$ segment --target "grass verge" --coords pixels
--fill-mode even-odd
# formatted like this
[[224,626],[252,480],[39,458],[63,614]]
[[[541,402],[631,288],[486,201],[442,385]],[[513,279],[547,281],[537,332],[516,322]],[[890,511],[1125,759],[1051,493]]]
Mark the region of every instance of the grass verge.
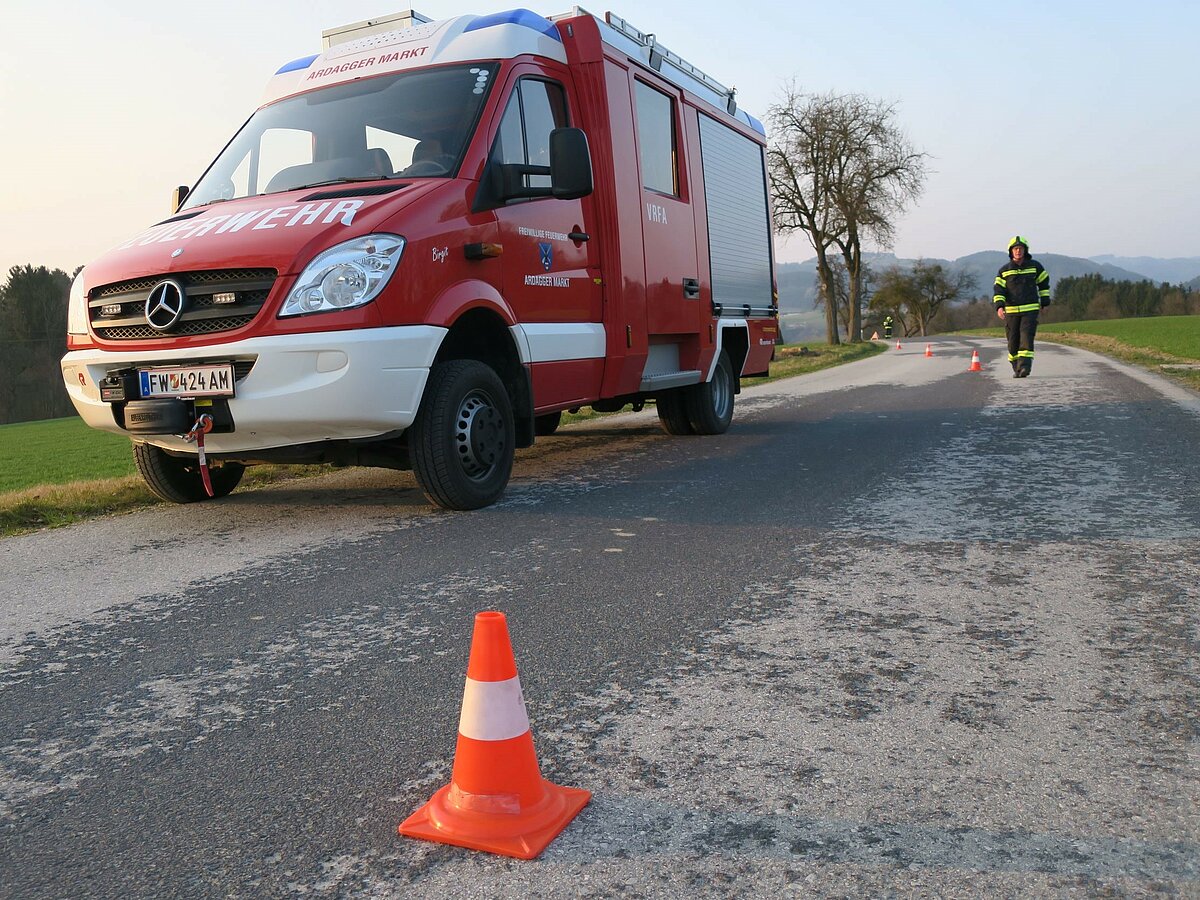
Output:
[[[135,471],[128,438],[89,429],[79,418],[70,418],[0,426],[0,522],[0,537],[70,524],[103,515],[122,513],[163,503],[149,491]],[[883,352],[887,345],[868,342],[837,345],[780,346],[769,377],[744,379],[743,386],[765,383],[838,365]],[[247,487],[311,476],[331,470],[325,466],[256,466],[247,470],[242,485]],[[576,413],[563,413],[564,425],[605,415],[586,408]]]
[[[1037,339],[1074,346],[1100,353],[1154,372],[1189,388],[1200,391],[1200,316],[1172,316],[1044,324],[1039,326]],[[992,327],[963,333],[1004,338],[1004,329]]]
[[786,345],[776,348],[776,358],[771,364],[769,377],[742,379],[742,387],[751,386],[820,370],[866,358],[885,351],[889,345],[883,342],[867,341],[834,345],[820,344],[798,345]]
[[[46,527],[60,527],[103,515],[128,512],[164,503],[149,490],[139,475],[130,476],[75,481],[59,484],[45,484],[0,494],[0,537],[22,533]],[[329,466],[309,465],[286,466],[263,465],[249,468],[240,484],[244,487],[252,487],[318,475],[332,470]],[[128,445],[128,439],[120,438]]]
[[1194,358],[1180,357],[1146,348],[1133,347],[1113,338],[1085,333],[1047,332],[1043,334],[1039,329],[1038,338],[1082,348],[1113,357],[1142,368],[1147,369],[1194,390],[1200,391],[1200,361]]

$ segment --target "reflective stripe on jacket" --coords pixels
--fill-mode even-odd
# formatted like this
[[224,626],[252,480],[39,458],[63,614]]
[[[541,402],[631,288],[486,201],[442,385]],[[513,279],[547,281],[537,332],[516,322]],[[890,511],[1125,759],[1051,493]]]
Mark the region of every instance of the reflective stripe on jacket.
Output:
[[998,308],[1003,306],[1007,315],[1037,311],[1050,304],[1050,276],[1039,261],[1028,257],[1020,267],[1011,260],[1001,267],[995,281],[993,303]]

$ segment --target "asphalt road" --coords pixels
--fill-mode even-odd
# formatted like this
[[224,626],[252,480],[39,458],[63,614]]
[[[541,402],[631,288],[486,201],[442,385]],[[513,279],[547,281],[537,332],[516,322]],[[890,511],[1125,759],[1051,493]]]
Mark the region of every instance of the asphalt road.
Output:
[[[358,469],[237,494],[220,503],[158,509],[0,541],[0,897],[529,896],[875,896],[1200,895],[1200,396],[1083,351],[1041,343],[1032,379],[1011,380],[1000,342],[939,339],[926,359],[923,341],[836,369],[743,391],[729,434],[712,438],[669,438],[649,412],[569,428],[521,453],[507,498],[483,512],[456,515],[428,508],[408,474]],[[395,826],[449,779],[473,614],[489,607],[506,611],[543,773],[557,783],[590,788],[594,799],[539,860],[527,863],[398,837]],[[977,346],[986,371],[966,371]]]

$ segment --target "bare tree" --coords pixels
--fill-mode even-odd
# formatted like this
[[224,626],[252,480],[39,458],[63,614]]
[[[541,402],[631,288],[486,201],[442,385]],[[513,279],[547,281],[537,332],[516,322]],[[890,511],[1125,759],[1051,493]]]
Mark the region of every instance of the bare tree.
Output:
[[786,89],[783,100],[769,108],[767,118],[771,134],[768,150],[768,169],[772,187],[776,228],[782,232],[805,231],[817,255],[818,284],[826,312],[828,342],[838,344],[838,319],[830,251],[836,246],[848,275],[845,305],[849,315],[845,325],[850,341],[860,340],[863,275],[862,240],[867,236],[883,247],[890,247],[894,233],[894,219],[921,191],[925,178],[924,154],[914,150],[895,122],[895,106],[860,95],[806,95],[793,86]]
[[805,232],[816,254],[817,262],[818,296],[826,312],[827,343],[839,344],[838,328],[832,293],[834,277],[829,250],[845,227],[834,201],[832,182],[834,175],[834,157],[829,148],[834,118],[829,98],[806,97],[793,85],[786,89],[784,99],[767,110],[767,121],[772,137],[767,149],[768,172],[773,198],[773,216],[776,229],[782,233]]
[[861,315],[862,299],[870,290],[873,285],[874,271],[865,263],[861,264],[858,275],[860,295],[852,301],[851,296],[852,281],[844,259],[833,257],[830,261],[831,278],[830,285],[830,296],[833,301],[838,323],[850,341],[858,341],[861,336]]
[[917,334],[927,336],[931,323],[944,306],[969,295],[973,287],[973,276],[967,271],[948,270],[940,264],[918,259],[909,272],[894,266],[884,272],[872,299],[872,308],[890,312],[900,323],[905,336]]
[[837,126],[841,133],[837,144],[851,150],[839,161],[838,176],[834,181],[835,203],[846,225],[845,232],[835,240],[842,253],[848,275],[848,303],[851,313],[850,340],[859,340],[860,302],[863,281],[862,240],[865,235],[882,247],[892,247],[895,229],[894,221],[921,193],[925,177],[925,154],[915,150],[895,121],[895,106],[861,95],[843,96]]

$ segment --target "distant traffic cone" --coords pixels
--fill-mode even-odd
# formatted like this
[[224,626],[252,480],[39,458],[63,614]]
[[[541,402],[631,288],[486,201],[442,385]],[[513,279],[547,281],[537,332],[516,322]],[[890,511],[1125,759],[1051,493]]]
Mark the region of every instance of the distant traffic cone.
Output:
[[902,349],[900,340],[898,337],[895,349],[898,350]]
[[398,827],[402,835],[525,859],[536,858],[590,800],[590,791],[556,786],[541,776],[504,614],[490,610],[476,614],[451,781]]
[[982,371],[982,367],[980,363],[978,352],[977,350],[973,350],[972,360],[969,371]]
[[931,357],[934,355],[932,349],[931,344],[927,343],[925,350],[924,357]]

